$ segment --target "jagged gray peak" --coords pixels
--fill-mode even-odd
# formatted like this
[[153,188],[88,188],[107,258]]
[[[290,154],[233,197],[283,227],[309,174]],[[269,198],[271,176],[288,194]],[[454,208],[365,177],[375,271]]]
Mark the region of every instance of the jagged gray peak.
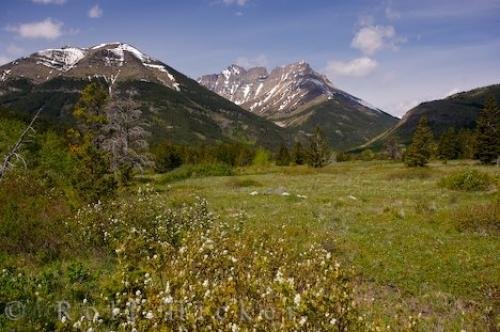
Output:
[[359,103],[368,108],[376,110],[363,101],[336,88],[327,77],[313,70],[308,63],[302,61],[274,68],[269,74],[264,66],[247,69],[237,65],[232,65],[218,74],[205,75],[199,78],[198,82],[213,91],[235,103],[255,113],[268,117],[274,117],[278,113],[289,113],[319,97],[331,99],[339,94],[349,97],[354,102]]

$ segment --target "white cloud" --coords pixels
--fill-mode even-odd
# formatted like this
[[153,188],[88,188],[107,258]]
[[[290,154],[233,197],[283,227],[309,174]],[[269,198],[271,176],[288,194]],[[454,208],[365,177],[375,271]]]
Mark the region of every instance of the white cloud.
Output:
[[0,66],[10,62],[11,60],[10,58],[0,55]]
[[244,12],[238,11],[234,14],[237,16],[243,16],[244,14],[242,13]]
[[372,55],[383,48],[387,47],[396,48],[396,44],[402,40],[396,38],[396,32],[393,26],[368,25],[362,27],[356,34],[353,39],[351,43],[351,47],[361,50],[364,54],[368,55]]
[[235,64],[236,64],[247,69],[252,67],[261,66],[267,67],[269,63],[267,56],[266,56],[262,54],[252,58],[241,56],[243,57],[239,57],[235,60]]
[[62,29],[63,23],[58,22],[54,21],[50,18],[45,19],[45,20],[37,22],[33,22],[21,24],[15,27],[10,27],[6,30],[16,32],[20,36],[26,38],[30,38],[34,39],[36,38],[55,39],[59,37],[63,34]]
[[100,7],[100,6],[96,4],[89,10],[88,15],[91,18],[98,18],[102,16],[103,15],[103,11]]
[[67,1],[65,0],[32,0],[32,2],[40,4],[54,4],[61,5],[65,3]]
[[222,0],[222,4],[223,3],[226,5],[234,5],[243,6],[247,4],[250,0]]
[[366,76],[372,73],[378,66],[377,61],[367,57],[362,57],[348,61],[339,61],[333,60],[328,62],[326,68],[327,75],[334,77],[339,76],[361,77]]

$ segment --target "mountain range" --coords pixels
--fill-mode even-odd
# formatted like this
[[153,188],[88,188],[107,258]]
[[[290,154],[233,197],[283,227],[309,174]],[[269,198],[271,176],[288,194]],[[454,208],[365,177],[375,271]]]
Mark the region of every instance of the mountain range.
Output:
[[107,87],[112,98],[131,99],[139,102],[153,144],[168,139],[178,143],[190,144],[237,141],[246,141],[274,149],[283,143],[292,144],[294,140],[306,140],[317,125],[322,129],[334,149],[380,148],[388,138],[395,137],[402,143],[408,143],[420,117],[426,116],[435,135],[439,136],[447,127],[470,128],[475,127],[475,120],[487,96],[494,95],[500,102],[500,85],[493,85],[453,95],[444,99],[422,103],[409,111],[401,120],[336,87],[328,78],[312,69],[310,65],[302,61],[278,67],[270,71],[263,67],[245,68],[233,64],[218,74],[205,75],[195,80],[126,43],[114,42],[85,48],[67,47],[43,50],[0,66],[0,116],[28,119],[42,106],[41,122],[59,131],[73,124],[72,110],[84,87],[92,81],[98,81]]
[[256,67],[247,69],[233,64],[219,74],[204,75],[196,81],[225,98],[253,113],[268,119],[281,127],[289,129],[296,136],[308,136],[317,125],[326,133],[332,147],[343,149],[363,144],[373,137],[396,124],[398,119],[372,106],[360,99],[334,86],[327,77],[313,70],[309,64],[302,61],[275,68],[269,72],[263,67]]
[[38,109],[43,106],[44,110],[40,118],[45,122],[60,128],[72,123],[72,109],[84,87],[91,81],[98,81],[113,89],[114,98],[130,98],[140,102],[145,119],[152,134],[150,140],[155,142],[167,138],[179,143],[191,143],[246,140],[268,147],[275,147],[285,141],[289,140],[288,133],[278,126],[246,110],[210,91],[176,70],[127,44],[118,42],[99,45],[87,48],[64,47],[59,49],[46,49],[16,60],[0,67],[0,107],[6,109],[2,113],[15,117],[28,118]]

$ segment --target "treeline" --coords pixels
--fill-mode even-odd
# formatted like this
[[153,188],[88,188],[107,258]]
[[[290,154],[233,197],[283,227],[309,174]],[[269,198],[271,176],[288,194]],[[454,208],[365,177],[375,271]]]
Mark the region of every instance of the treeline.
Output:
[[161,173],[173,170],[185,164],[201,164],[220,163],[228,165],[232,167],[255,166],[267,166],[273,163],[279,166],[298,165],[308,165],[312,167],[321,167],[329,163],[332,154],[325,136],[319,128],[316,128],[314,132],[306,143],[296,142],[291,149],[284,144],[275,152],[254,145],[250,143],[241,142],[195,145],[180,145],[168,140],[152,147],[151,151],[154,158],[155,170]]
[[335,155],[338,162],[353,160],[372,160],[376,159],[387,160],[403,160],[408,166],[413,167],[425,166],[432,159],[438,159],[443,161],[461,159],[475,159],[484,164],[500,163],[500,109],[494,99],[490,97],[478,116],[475,129],[462,129],[448,128],[439,138],[435,138],[426,117],[421,118],[413,135],[411,143],[407,146],[398,143],[397,137],[390,137],[386,142],[382,150],[376,153],[369,149],[364,150],[359,153],[350,153],[340,152]]
[[450,128],[436,141],[425,117],[421,117],[414,134],[411,143],[406,150],[403,156],[405,163],[409,166],[425,166],[431,158],[436,157],[444,161],[449,160],[462,158],[479,160],[483,164],[489,164],[500,163],[500,110],[494,98],[489,98],[484,107],[479,114],[476,123],[476,128],[474,131],[468,130],[462,130],[457,133],[454,128]]

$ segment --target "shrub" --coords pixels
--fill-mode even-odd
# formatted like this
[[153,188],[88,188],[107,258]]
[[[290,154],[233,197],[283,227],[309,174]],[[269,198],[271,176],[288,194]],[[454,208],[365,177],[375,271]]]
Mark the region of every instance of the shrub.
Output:
[[168,142],[165,142],[152,149],[153,153],[155,157],[155,170],[161,173],[167,172],[179,167],[183,164],[182,152],[180,147]]
[[371,149],[365,149],[367,150],[363,150],[360,156],[361,160],[366,161],[370,161],[374,159],[375,157],[375,155]]
[[71,216],[72,210],[63,192],[57,188],[46,187],[43,182],[28,174],[21,174],[11,173],[2,180],[0,187],[0,251],[6,252],[10,254],[20,254],[25,253],[34,255],[43,253],[46,257],[54,257],[62,253],[64,249],[70,247],[71,243],[68,239],[69,230],[65,223],[68,217]]
[[439,184],[443,187],[447,188],[451,190],[470,191],[484,191],[489,189],[495,185],[495,181],[489,174],[473,169],[467,169],[469,170],[460,171],[453,174],[449,176],[442,178]]
[[255,155],[252,161],[252,165],[255,166],[259,166],[263,167],[264,166],[268,166],[270,163],[270,158],[271,160],[270,154],[267,150],[262,148],[258,148],[255,153]]
[[453,220],[456,226],[459,231],[470,231],[494,234],[500,234],[500,200],[489,204],[483,204],[469,205],[457,211],[453,214]]
[[337,152],[335,157],[337,162],[345,162],[350,160],[350,155],[347,153],[343,151],[338,151],[340,152]]
[[[99,239],[117,256],[118,271],[108,277],[116,280],[109,292],[94,299],[95,306],[103,309],[100,313],[101,322],[85,316],[73,327],[84,330],[105,328],[117,331],[122,326],[142,331],[151,330],[328,330],[358,330],[366,328],[365,321],[358,313],[353,300],[353,291],[345,272],[330,253],[314,245],[295,255],[286,250],[289,246],[284,238],[242,236],[242,221],[229,222],[214,219],[203,201],[191,206],[185,206],[179,211],[172,211],[154,194],[142,193],[139,198],[123,209],[124,204],[92,207],[79,214],[80,226],[87,231],[82,234],[83,239]],[[110,303],[116,304],[112,311],[105,307]]]
[[207,164],[184,165],[170,172],[163,175],[160,180],[160,183],[165,183],[183,180],[193,177],[223,176],[230,176],[234,175],[232,167],[226,164],[222,163],[210,163]]

